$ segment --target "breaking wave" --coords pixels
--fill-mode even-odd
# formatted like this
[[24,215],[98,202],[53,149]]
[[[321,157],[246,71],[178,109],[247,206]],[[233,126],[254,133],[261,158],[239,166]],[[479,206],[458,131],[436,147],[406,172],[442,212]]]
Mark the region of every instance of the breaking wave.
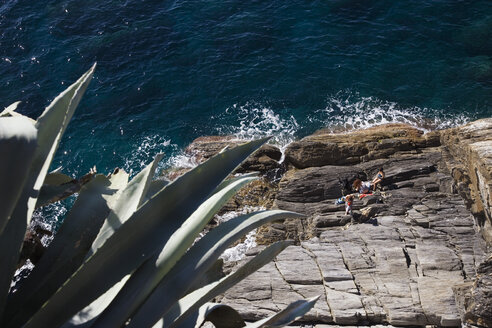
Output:
[[280,114],[276,112],[271,108],[253,102],[242,105],[235,104],[227,108],[224,113],[215,117],[221,121],[230,122],[237,122],[234,124],[221,124],[216,129],[218,134],[229,135],[233,135],[242,140],[248,140],[270,136],[272,138],[270,142],[277,145],[282,148],[294,140],[300,126],[293,115]]
[[443,110],[414,107],[406,107],[394,102],[382,100],[375,97],[362,97],[358,93],[346,92],[341,91],[335,95],[327,98],[326,107],[315,111],[313,114],[308,116],[307,123],[334,131],[345,131],[368,128],[377,125],[392,123],[405,123],[422,129],[426,131],[453,127],[466,123],[470,120],[470,115],[460,114],[450,114]]

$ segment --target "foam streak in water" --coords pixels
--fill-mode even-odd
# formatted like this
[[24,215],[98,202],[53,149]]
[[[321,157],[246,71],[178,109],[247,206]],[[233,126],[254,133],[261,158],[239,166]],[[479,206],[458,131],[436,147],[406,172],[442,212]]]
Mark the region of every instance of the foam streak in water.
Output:
[[276,143],[279,147],[283,147],[294,140],[294,137],[300,126],[292,115],[283,117],[271,108],[254,103],[247,103],[244,105],[235,104],[230,107],[222,114],[217,117],[220,120],[237,122],[236,125],[222,125],[216,130],[221,134],[231,134],[242,140],[249,140],[269,136],[273,137],[271,142]]
[[393,102],[386,101],[373,97],[363,97],[356,93],[344,91],[338,93],[334,96],[328,98],[326,107],[317,111],[309,117],[309,123],[316,125],[320,124],[329,129],[334,131],[345,130],[362,129],[377,125],[389,123],[404,123],[412,125],[425,130],[442,129],[451,127],[466,123],[469,119],[463,115],[449,115],[445,111],[441,110],[413,107],[405,107]]

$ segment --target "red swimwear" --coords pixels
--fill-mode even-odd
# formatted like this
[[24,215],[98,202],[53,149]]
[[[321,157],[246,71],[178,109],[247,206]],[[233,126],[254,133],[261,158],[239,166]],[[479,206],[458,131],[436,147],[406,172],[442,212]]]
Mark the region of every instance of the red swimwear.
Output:
[[367,196],[369,196],[374,195],[372,193],[368,193],[366,194],[361,194],[359,195],[359,199],[361,199]]

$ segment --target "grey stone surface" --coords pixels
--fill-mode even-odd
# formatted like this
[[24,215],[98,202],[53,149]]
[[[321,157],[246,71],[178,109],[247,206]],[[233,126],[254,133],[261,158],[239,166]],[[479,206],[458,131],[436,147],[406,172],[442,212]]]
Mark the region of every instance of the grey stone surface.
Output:
[[[459,327],[463,322],[490,327],[490,312],[492,259],[484,262],[487,252],[487,224],[490,200],[490,169],[485,166],[492,154],[484,140],[492,140],[487,134],[480,134],[478,125],[469,126],[470,137],[481,139],[478,145],[470,141],[463,147],[440,146],[438,135],[423,136],[404,129],[401,139],[385,130],[381,142],[366,134],[361,134],[367,144],[350,145],[352,139],[343,137],[340,145],[336,143],[336,137],[319,135],[295,144],[289,148],[289,162],[297,168],[287,171],[281,180],[274,204],[275,208],[296,211],[307,215],[307,219],[274,223],[259,233],[258,240],[265,244],[288,238],[296,240],[297,244],[286,249],[270,264],[245,280],[225,294],[223,301],[240,310],[244,317],[250,320],[261,318],[297,299],[322,295],[315,308],[300,320],[311,327],[327,327],[372,325]],[[382,165],[387,175],[373,196],[355,200],[353,206],[354,216],[346,216],[344,206],[335,204],[335,199],[348,192],[352,181],[356,178],[370,180]],[[315,149],[337,151],[341,149],[350,152],[343,165],[337,161],[342,154],[337,153],[327,154],[317,153]],[[480,175],[473,178],[462,164],[472,160],[477,161],[476,169]],[[471,184],[481,184],[471,195],[482,199],[480,203],[466,195]],[[447,132],[442,134],[444,142],[448,144],[455,139]],[[452,158],[456,155],[473,157],[457,160]],[[487,121],[483,128],[489,131],[492,123]],[[466,130],[458,131],[464,139]]]

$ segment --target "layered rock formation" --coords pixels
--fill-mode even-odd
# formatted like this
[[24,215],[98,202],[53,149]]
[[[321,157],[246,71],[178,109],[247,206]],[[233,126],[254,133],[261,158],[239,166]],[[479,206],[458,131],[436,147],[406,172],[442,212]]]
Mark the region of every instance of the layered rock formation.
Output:
[[[254,187],[256,198],[264,206],[296,211],[307,215],[307,219],[273,223],[258,232],[257,241],[262,245],[281,239],[295,239],[297,244],[286,249],[274,261],[246,279],[223,295],[221,301],[233,306],[248,320],[256,320],[271,314],[296,299],[322,295],[315,308],[300,320],[319,327],[334,325],[371,325],[418,326],[431,325],[454,327],[463,323],[492,328],[492,260],[489,249],[492,241],[491,217],[492,192],[492,119],[477,121],[455,129],[424,133],[407,125],[393,124],[345,134],[330,134],[322,131],[292,144],[287,148],[283,168],[277,163],[278,155],[271,145],[257,153],[240,171],[259,170],[270,176],[283,173],[277,187],[264,183]],[[347,193],[354,179],[371,180],[381,166],[385,169],[386,177],[374,194],[354,202],[353,216],[347,216],[343,205],[335,205],[334,200]],[[211,138],[216,147],[213,152],[200,149],[213,149],[203,140],[190,146],[194,153],[211,155],[233,141]],[[229,207],[242,206],[237,198]],[[261,246],[250,252],[245,260],[259,250]]]
[[492,244],[492,215],[491,211],[492,205],[492,119],[482,119],[460,127],[441,132],[441,138],[445,151],[448,152],[446,162],[453,177],[457,182],[460,187],[460,195],[469,202],[472,213],[480,220],[481,231],[485,239]]

